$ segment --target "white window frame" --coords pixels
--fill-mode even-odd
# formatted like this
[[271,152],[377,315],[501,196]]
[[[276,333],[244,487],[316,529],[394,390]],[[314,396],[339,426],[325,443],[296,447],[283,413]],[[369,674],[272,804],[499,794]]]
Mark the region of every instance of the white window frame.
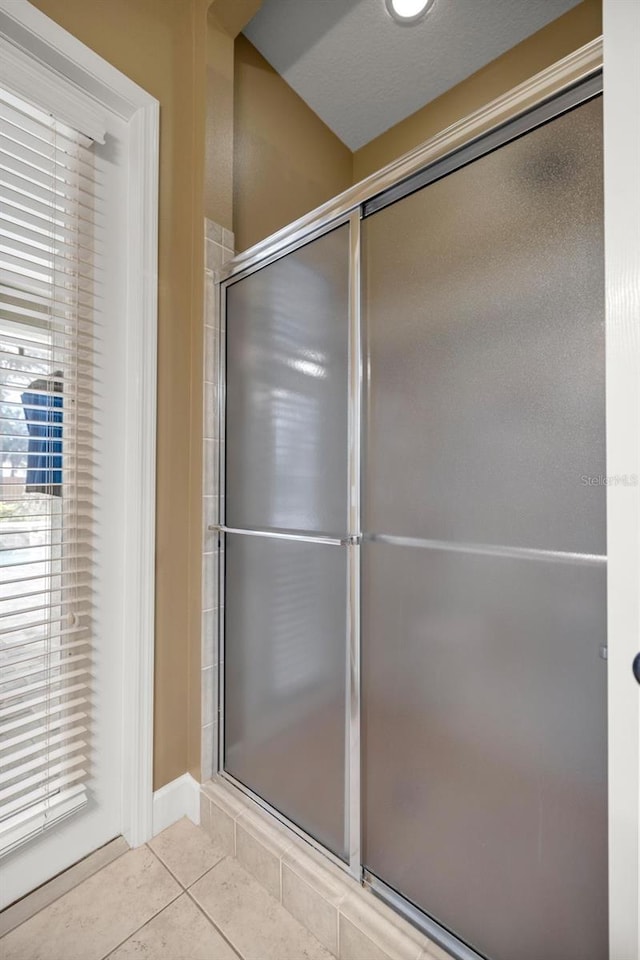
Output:
[[130,188],[126,242],[130,254],[126,295],[127,310],[124,383],[128,414],[124,440],[126,502],[123,506],[126,518],[124,628],[123,648],[126,652],[123,698],[123,760],[123,834],[131,846],[139,846],[153,836],[153,681],[154,669],[156,429],[157,344],[159,104],[157,100],[25,0],[0,0],[0,35],[30,55],[34,62],[34,82],[38,84],[38,64],[56,71],[63,80],[57,96],[67,96],[70,112],[77,109],[72,86],[92,95],[97,109],[86,115],[87,135],[100,129],[100,107],[127,122],[129,137],[127,172]]

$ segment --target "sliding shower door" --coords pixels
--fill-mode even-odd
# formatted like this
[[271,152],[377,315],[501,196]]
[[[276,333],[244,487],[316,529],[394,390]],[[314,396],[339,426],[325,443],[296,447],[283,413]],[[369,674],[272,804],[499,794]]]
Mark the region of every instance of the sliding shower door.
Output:
[[225,630],[224,659],[225,710],[224,765],[226,772],[341,858],[347,857],[347,826],[345,822],[347,663],[348,401],[349,314],[349,224],[345,224],[230,285],[226,291]]
[[284,255],[277,247],[236,261],[223,283],[226,392],[220,504],[223,551],[223,773],[334,856],[462,960],[602,960],[608,953],[607,683],[605,360],[601,79],[596,75],[394,184],[387,175],[364,203],[357,187],[335,226],[318,218]]
[[366,362],[369,372],[363,512],[363,608],[364,866],[374,878],[413,903],[482,955],[497,960],[600,960],[607,955],[607,898],[605,442],[602,137],[601,99],[594,99],[364,219]]

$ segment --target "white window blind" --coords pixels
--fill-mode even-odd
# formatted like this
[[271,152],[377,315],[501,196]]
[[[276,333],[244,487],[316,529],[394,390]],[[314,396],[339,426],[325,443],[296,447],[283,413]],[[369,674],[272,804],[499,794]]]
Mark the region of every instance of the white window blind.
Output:
[[96,276],[97,186],[89,140],[0,89],[0,856],[82,807],[86,803],[90,774],[90,734],[92,581],[91,577],[93,330],[94,299],[100,278]]

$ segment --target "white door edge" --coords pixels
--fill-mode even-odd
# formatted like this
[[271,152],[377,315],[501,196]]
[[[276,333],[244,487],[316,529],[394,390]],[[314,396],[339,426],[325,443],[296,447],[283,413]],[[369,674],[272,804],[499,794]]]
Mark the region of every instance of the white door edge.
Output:
[[604,0],[604,98],[605,246],[607,350],[607,419],[608,629],[609,769],[609,872],[610,960],[638,960],[640,954],[640,689],[632,674],[632,660],[640,648],[640,373],[640,5],[624,0]]

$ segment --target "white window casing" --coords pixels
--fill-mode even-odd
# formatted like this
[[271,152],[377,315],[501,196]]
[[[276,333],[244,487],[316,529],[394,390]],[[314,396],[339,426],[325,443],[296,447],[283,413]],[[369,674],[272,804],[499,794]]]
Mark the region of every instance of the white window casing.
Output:
[[90,141],[104,144],[107,126],[106,111],[91,100],[69,80],[56,73],[49,72],[46,85],[42,83],[42,68],[34,58],[0,35],[0,87],[11,90],[26,103],[37,107],[39,111],[56,118],[57,122],[64,123]]

